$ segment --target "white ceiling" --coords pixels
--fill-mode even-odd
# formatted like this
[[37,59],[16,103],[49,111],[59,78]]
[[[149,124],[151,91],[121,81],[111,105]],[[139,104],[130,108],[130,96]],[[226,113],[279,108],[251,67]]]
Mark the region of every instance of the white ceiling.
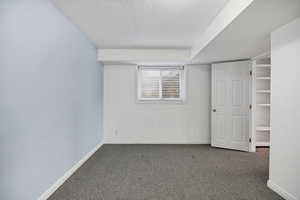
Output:
[[56,6],[78,26],[98,48],[190,48],[229,0],[52,0]]
[[75,24],[83,31],[99,50],[98,59],[104,62],[152,63],[178,63],[182,64],[189,63],[208,63],[251,58],[265,52],[270,51],[270,33],[281,26],[300,16],[300,0],[52,0],[57,7]]
[[201,50],[193,60],[194,63],[208,63],[231,60],[245,59],[252,58],[263,53],[270,51],[270,33],[272,32],[281,26],[300,16],[300,0],[256,0],[244,11],[216,37],[206,47]]

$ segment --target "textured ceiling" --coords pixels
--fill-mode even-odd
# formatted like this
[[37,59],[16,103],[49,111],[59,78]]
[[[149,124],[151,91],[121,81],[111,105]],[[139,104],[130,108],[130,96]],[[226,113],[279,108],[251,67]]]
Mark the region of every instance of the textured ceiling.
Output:
[[[55,6],[61,10],[99,49],[111,48],[116,49],[185,49],[190,52],[199,39],[205,39],[205,32],[211,24],[218,28],[219,24],[213,22],[221,22],[216,17],[224,7],[232,4],[233,11],[243,3],[251,2],[251,4],[244,10],[228,25],[194,56],[191,63],[207,63],[250,58],[259,54],[270,50],[270,33],[279,27],[300,16],[300,0],[238,0],[234,1],[224,0],[52,0]],[[125,50],[118,53],[123,57],[128,55]],[[225,14],[222,19],[228,18],[232,12]]]
[[198,38],[228,1],[229,0],[52,0],[55,5],[75,24],[79,27],[98,48],[190,48]]
[[193,59],[193,63],[209,63],[230,60],[246,59],[254,57],[266,52],[270,51],[271,47],[271,32],[288,23],[292,20],[300,16],[300,0],[255,0],[248,8],[229,25],[212,41]]

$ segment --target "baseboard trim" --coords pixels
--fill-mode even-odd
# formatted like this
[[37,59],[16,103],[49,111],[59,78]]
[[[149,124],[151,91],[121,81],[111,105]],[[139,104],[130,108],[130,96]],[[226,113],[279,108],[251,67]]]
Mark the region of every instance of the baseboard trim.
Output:
[[140,142],[118,141],[106,141],[103,143],[108,144],[142,144],[149,145],[147,144],[152,145],[160,145],[167,144],[165,145],[173,144],[190,145],[207,145],[211,144],[210,141],[198,142]]
[[47,200],[62,184],[71,176],[89,159],[103,144],[104,143],[99,143],[94,149],[88,153],[72,167],[60,178],[48,189],[37,199],[39,200]]
[[286,191],[282,188],[270,180],[267,181],[267,186],[272,190],[278,194],[282,197],[287,200],[300,200],[288,192]]

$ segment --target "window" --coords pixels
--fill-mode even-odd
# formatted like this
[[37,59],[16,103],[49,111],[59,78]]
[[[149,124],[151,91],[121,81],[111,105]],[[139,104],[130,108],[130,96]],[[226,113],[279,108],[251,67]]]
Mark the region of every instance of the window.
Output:
[[152,101],[150,100],[157,101],[180,101],[184,100],[184,67],[149,67],[140,66],[138,69],[138,100],[145,101]]

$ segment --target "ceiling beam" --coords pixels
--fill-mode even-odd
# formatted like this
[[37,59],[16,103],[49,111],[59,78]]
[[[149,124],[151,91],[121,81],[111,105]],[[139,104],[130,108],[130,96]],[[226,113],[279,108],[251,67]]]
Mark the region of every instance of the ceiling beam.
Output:
[[190,49],[98,49],[98,60],[105,63],[122,63],[129,64],[148,65],[153,64],[168,65],[173,64],[180,65],[188,63],[190,56]]
[[255,0],[230,0],[215,18],[205,31],[200,37],[199,39],[192,48],[191,50],[191,54],[190,59],[192,60],[216,37],[236,18]]

